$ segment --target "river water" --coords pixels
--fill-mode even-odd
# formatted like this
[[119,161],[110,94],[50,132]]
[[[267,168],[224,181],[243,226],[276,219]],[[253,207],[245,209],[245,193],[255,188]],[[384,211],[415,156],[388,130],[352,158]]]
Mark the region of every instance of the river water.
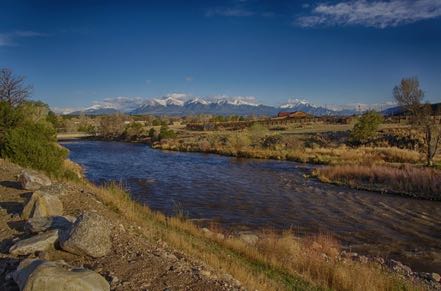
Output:
[[323,233],[330,234],[353,251],[397,259],[420,271],[430,271],[441,272],[441,202],[426,201],[351,189],[344,187],[326,184],[307,177],[313,167],[292,162],[233,158],[210,154],[184,153],[154,150],[145,145],[113,142],[87,141],[62,142],[70,151],[70,158],[85,168],[87,178],[97,184],[116,180],[122,182],[130,192],[134,199],[168,215],[173,215],[178,211],[184,212],[189,218],[201,221],[213,221],[230,230],[259,230],[265,228],[281,230],[290,228],[299,235]]

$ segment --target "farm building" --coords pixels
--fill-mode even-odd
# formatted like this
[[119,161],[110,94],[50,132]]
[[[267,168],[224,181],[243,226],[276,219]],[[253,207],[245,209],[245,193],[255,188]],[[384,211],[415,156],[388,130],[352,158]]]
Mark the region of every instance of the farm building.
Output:
[[277,117],[290,118],[300,118],[309,117],[310,115],[304,112],[300,111],[296,111],[292,112],[279,112],[277,116]]

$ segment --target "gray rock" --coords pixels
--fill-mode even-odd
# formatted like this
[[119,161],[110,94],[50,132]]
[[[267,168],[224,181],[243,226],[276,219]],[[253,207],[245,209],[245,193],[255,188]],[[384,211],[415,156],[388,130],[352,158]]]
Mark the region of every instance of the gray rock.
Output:
[[239,235],[239,239],[243,241],[248,244],[253,245],[257,243],[258,239],[259,239],[257,235],[249,233],[242,233],[240,234]]
[[51,180],[46,176],[36,171],[27,169],[22,171],[20,175],[18,177],[18,181],[21,185],[22,188],[26,190],[37,190],[44,186],[50,186],[51,184]]
[[101,215],[91,212],[84,213],[77,219],[72,228],[66,235],[62,235],[60,239],[61,247],[64,250],[71,253],[79,255],[86,255],[97,258],[107,255],[111,251],[110,227],[105,219]]
[[40,187],[42,188],[38,189],[49,194],[57,196],[62,196],[66,194],[66,189],[64,185],[62,184],[53,184],[49,186]]
[[392,259],[391,261],[390,259],[390,264],[392,269],[396,272],[400,274],[407,275],[411,275],[412,273],[412,272],[411,268],[405,265],[398,261]]
[[49,194],[45,192],[39,191],[35,191],[32,195],[28,202],[26,204],[23,210],[22,214],[22,218],[25,219],[40,217],[54,216],[58,216],[63,214],[63,205],[61,201],[57,196]]
[[76,219],[75,217],[69,216],[51,216],[49,217],[36,217],[30,219],[26,222],[25,229],[33,233],[37,233],[52,229],[57,229],[61,231],[59,232],[69,231]]
[[37,235],[27,239],[21,240],[14,244],[9,250],[10,253],[14,255],[26,255],[33,254],[39,251],[44,251],[54,246],[54,245],[58,240],[59,236],[58,235],[58,230],[53,230]]
[[439,282],[441,281],[441,277],[440,274],[436,273],[431,273],[431,280],[435,282]]
[[106,291],[111,289],[108,283],[102,276],[95,272],[82,268],[74,268],[62,262],[54,262],[37,259],[27,259],[22,261],[13,275],[13,279],[18,285],[21,291]]

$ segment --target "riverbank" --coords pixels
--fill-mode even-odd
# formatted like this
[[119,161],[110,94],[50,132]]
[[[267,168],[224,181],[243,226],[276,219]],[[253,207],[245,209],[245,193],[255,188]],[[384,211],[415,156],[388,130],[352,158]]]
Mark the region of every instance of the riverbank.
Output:
[[[231,146],[209,143],[204,139],[198,141],[192,138],[170,139],[152,143],[149,138],[131,140],[117,139],[108,139],[96,136],[68,134],[59,136],[59,141],[92,140],[99,141],[137,143],[146,144],[155,149],[182,152],[207,153],[240,158],[282,160],[319,165],[327,165],[326,169],[314,169],[312,176],[317,177],[321,182],[347,186],[352,188],[382,193],[401,195],[407,197],[441,201],[438,179],[433,177],[441,176],[441,170],[434,168],[427,168],[421,167],[421,154],[415,151],[408,150],[395,147],[360,147],[354,148],[343,145],[336,147],[318,147],[298,149],[257,148],[246,144],[239,148]],[[380,178],[385,173],[394,173],[394,175],[387,175],[389,179]],[[410,170],[414,175],[408,175]]]
[[[392,290],[397,289],[412,290],[437,286],[426,283],[412,273],[403,270],[399,264],[394,265],[400,273],[390,273],[389,267],[378,259],[364,257],[353,254],[341,254],[337,243],[325,236],[300,240],[289,233],[280,236],[270,232],[245,235],[238,237],[217,233],[215,229],[199,229],[191,223],[178,217],[166,217],[132,201],[120,187],[113,185],[102,189],[85,182],[78,183],[64,182],[59,184],[65,192],[61,197],[66,213],[75,216],[84,211],[95,211],[104,216],[112,224],[112,254],[100,259],[73,256],[57,249],[49,250],[39,255],[52,260],[63,258],[70,264],[87,266],[106,277],[114,290],[139,290],[140,286],[155,290],[170,287],[181,289],[191,286],[192,290],[234,290],[240,288],[266,290],[289,290],[296,289],[307,290],[329,288],[340,290]],[[11,272],[21,259],[7,254],[7,249],[16,237],[22,238],[27,236],[17,227],[10,227],[20,225],[19,213],[27,196],[15,183],[15,176],[22,169],[4,161],[0,161],[2,171],[1,178],[0,198],[2,203],[1,222],[5,231],[2,232],[2,261],[6,266],[1,281],[5,284],[13,284],[5,277]]]
[[402,195],[407,197],[441,201],[441,171],[436,169],[424,167],[419,167],[407,165],[395,166],[374,165],[370,166],[358,165],[339,165],[341,166],[325,167],[313,170],[313,175],[323,182],[328,183],[333,183],[339,185],[345,185],[353,188],[391,194]]

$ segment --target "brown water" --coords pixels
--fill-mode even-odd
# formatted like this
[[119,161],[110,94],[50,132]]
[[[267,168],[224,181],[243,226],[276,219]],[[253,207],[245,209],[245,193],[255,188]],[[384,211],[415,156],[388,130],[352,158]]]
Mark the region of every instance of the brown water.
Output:
[[110,142],[85,141],[63,143],[70,151],[70,158],[85,167],[87,178],[98,184],[114,180],[121,181],[126,185],[134,199],[166,214],[173,215],[178,209],[183,210],[192,219],[212,220],[231,230],[268,228],[280,230],[291,228],[300,235],[322,233],[330,233],[344,245],[354,251],[398,259],[420,271],[432,271],[441,272],[441,202],[426,201],[356,190],[322,183],[304,176],[311,172],[311,166],[291,162],[239,159],[208,154],[169,152],[154,150],[144,145]]

